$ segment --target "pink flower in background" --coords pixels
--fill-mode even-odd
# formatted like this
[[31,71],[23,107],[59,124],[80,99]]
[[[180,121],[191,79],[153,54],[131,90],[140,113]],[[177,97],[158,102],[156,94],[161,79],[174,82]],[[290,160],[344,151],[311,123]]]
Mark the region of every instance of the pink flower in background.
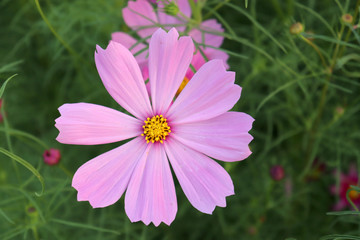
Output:
[[[351,165],[349,169],[349,171],[347,175],[343,173],[340,173],[340,179],[339,188],[335,185],[331,186],[331,193],[334,195],[339,197],[339,200],[334,207],[334,210],[338,211],[351,206],[346,197],[347,192],[349,189],[351,184],[355,186],[358,185],[359,177],[355,166]],[[349,194],[349,196],[352,201],[355,205],[360,206],[360,195],[357,191],[353,190],[351,190]]]
[[280,165],[275,165],[270,168],[270,175],[274,180],[278,181],[282,180],[285,176],[285,172],[283,167]]
[[55,165],[59,163],[61,158],[60,150],[52,148],[48,150],[44,150],[43,157],[45,164],[50,165]]
[[245,113],[237,112],[228,112],[240,98],[241,88],[234,83],[235,72],[227,72],[221,60],[212,60],[201,67],[173,103],[173,98],[185,75],[193,56],[194,45],[190,37],[180,37],[176,29],[171,29],[168,34],[160,28],[152,36],[149,47],[149,80],[151,84],[151,102],[138,64],[127,48],[117,42],[111,41],[105,50],[99,47],[95,53],[95,60],[98,71],[105,87],[111,96],[133,116],[102,106],[86,103],[65,104],[59,108],[61,115],[56,121],[56,126],[60,132],[57,138],[60,143],[89,145],[102,144],[132,139],[128,142],[87,162],[78,169],[73,178],[72,186],[78,190],[78,201],[89,201],[93,208],[105,207],[117,202],[125,191],[125,211],[132,222],[142,221],[146,224],[152,223],[156,226],[163,222],[169,225],[174,220],[177,210],[177,203],[174,183],[171,172],[169,162],[185,194],[193,206],[202,212],[211,214],[216,206],[226,207],[226,197],[234,194],[234,187],[231,178],[224,168],[211,158],[229,162],[243,160],[251,154],[248,145],[253,138],[248,132],[252,126],[253,118]]
[[[126,23],[132,30],[136,31],[140,37],[147,39],[153,34],[160,24],[166,29],[170,29],[170,26],[175,27],[178,31],[183,32],[186,30],[186,25],[189,21],[183,17],[190,18],[191,16],[191,9],[187,0],[169,1],[172,2],[176,2],[180,11],[184,16],[178,14],[175,16],[171,16],[160,10],[156,11],[148,1],[144,0],[139,0],[135,1],[129,1],[127,7],[123,9],[123,16]],[[211,47],[199,47],[202,49],[203,53],[209,60],[214,59],[222,59],[227,69],[228,69],[228,65],[226,63],[229,57],[227,53],[213,48],[212,47],[219,48],[222,44],[224,37],[218,35],[224,31],[221,25],[214,18],[203,22],[186,34],[192,37],[195,42],[207,45]],[[129,49],[130,49],[133,54],[139,53],[142,49],[146,49],[146,43],[140,43],[136,44],[138,41],[126,33],[120,32],[116,32],[112,34],[112,40],[120,43]],[[146,50],[135,57],[142,71],[145,81],[148,77],[148,68],[147,59],[148,51]],[[196,71],[206,62],[201,52],[197,50],[193,58],[191,63],[194,67]],[[194,73],[189,67],[184,79],[184,83],[187,83],[192,77]],[[164,8],[164,2],[158,2],[158,9]]]

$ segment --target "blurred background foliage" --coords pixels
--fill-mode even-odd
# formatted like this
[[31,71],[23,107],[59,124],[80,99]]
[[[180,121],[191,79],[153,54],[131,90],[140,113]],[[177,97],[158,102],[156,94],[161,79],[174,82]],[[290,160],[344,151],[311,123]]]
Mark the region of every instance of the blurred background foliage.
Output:
[[[76,192],[71,186],[71,177],[78,167],[90,159],[120,144],[119,143],[94,146],[63,145],[56,142],[57,131],[53,122],[59,115],[57,108],[65,102],[89,102],[120,109],[103,87],[94,64],[95,44],[105,47],[114,31],[130,31],[123,21],[121,10],[128,2],[120,0],[94,1],[80,0],[73,1],[65,0],[1,0],[0,5],[0,97],[2,99],[0,133],[0,239],[296,239],[360,239],[359,212],[351,207],[341,212],[331,212],[339,197],[330,193],[330,185],[340,185],[340,172],[347,172],[351,164],[359,165],[360,157],[360,67],[360,40],[358,26],[359,0],[349,0],[270,0],[228,0],[222,1],[208,0],[202,12],[204,18],[217,18],[225,28],[226,38],[222,48],[230,51],[229,69],[236,72],[236,81],[243,89],[241,98],[234,110],[250,113],[256,120],[251,133],[254,137],[251,147],[253,153],[246,161],[224,164],[234,182],[236,195],[227,197],[227,208],[216,208],[212,216],[200,213],[189,204],[181,189],[177,186],[178,208],[177,217],[170,227],[163,224],[157,228],[139,223],[130,223],[124,211],[123,199],[108,208],[94,209],[86,202],[76,202]],[[44,164],[42,153],[49,148],[61,149],[62,158],[59,165],[49,166]],[[295,22],[300,22],[305,31],[296,32]],[[347,13],[353,16],[352,22],[342,17]],[[275,173],[269,170],[274,166],[280,167]],[[42,193],[42,183],[46,187]]]

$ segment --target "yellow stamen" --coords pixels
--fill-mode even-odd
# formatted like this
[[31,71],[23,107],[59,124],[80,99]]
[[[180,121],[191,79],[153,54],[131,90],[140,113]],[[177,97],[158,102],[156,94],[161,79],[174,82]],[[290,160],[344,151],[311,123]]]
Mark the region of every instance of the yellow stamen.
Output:
[[178,96],[188,83],[189,81],[190,80],[186,77],[185,76],[179,88],[176,93],[176,98]]
[[148,118],[144,122],[145,124],[143,125],[144,133],[140,135],[145,137],[145,139],[147,143],[151,142],[153,143],[158,142],[163,143],[163,142],[169,134],[171,132],[170,127],[167,123],[167,119],[162,116],[164,115],[157,115],[150,118],[152,119]]

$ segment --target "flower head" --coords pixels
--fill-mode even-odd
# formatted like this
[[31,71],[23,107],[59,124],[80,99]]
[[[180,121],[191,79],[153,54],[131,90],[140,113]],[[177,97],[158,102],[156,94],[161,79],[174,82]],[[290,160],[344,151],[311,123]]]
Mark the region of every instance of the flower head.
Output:
[[[184,32],[191,16],[191,9],[187,0],[173,0],[157,1],[158,11],[157,12],[147,0],[137,0],[135,1],[129,1],[127,7],[123,9],[123,16],[126,23],[131,29],[137,32],[140,37],[147,39],[156,31],[158,24],[168,30],[173,26],[180,32]],[[194,41],[199,44],[199,49],[197,49],[191,63],[193,67],[197,70],[205,63],[207,59],[222,59],[227,69],[228,67],[227,63],[228,54],[215,48],[219,48],[225,38],[219,35],[224,31],[221,25],[214,18],[203,22],[191,29],[186,35],[191,36]],[[138,53],[136,59],[146,80],[148,77],[148,68],[147,59],[148,53],[146,43],[140,43],[128,34],[121,32],[116,32],[112,34],[112,40],[120,43],[129,49],[134,54]],[[192,69],[188,68],[185,76],[189,81],[194,74]],[[184,78],[184,86],[187,83]]]
[[128,142],[87,162],[78,169],[73,178],[72,186],[78,190],[78,201],[88,201],[95,208],[108,206],[117,202],[125,191],[125,211],[132,222],[143,221],[146,225],[152,222],[157,226],[162,222],[169,224],[174,220],[177,210],[175,187],[170,168],[169,162],[186,196],[194,207],[205,213],[211,214],[216,206],[226,207],[226,196],[234,194],[234,187],[229,175],[213,158],[225,161],[238,161],[247,158],[251,153],[248,146],[253,137],[248,133],[252,126],[253,118],[245,113],[235,112],[228,112],[240,98],[241,88],[234,83],[235,76],[234,72],[227,72],[221,60],[213,60],[203,65],[173,102],[174,97],[185,75],[193,56],[194,45],[190,37],[179,37],[177,30],[173,28],[167,33],[161,29],[157,30],[151,38],[149,48],[149,78],[151,90],[151,102],[138,64],[127,48],[117,42],[111,41],[105,50],[97,46],[95,61],[100,76],[106,89],[115,100],[133,116],[130,116],[116,110],[93,104],[85,103],[65,104],[59,108],[61,115],[56,121],[56,126],[60,132],[57,140],[62,143],[87,145],[100,144],[132,139]]
[[272,166],[270,170],[270,174],[272,178],[273,179],[277,181],[278,181],[282,180],[285,176],[285,173],[284,168],[280,165],[275,165],[273,166]]
[[296,35],[300,34],[300,33],[304,32],[304,28],[303,24],[299,23],[301,22],[297,22],[293,24],[289,27],[291,28],[289,29],[291,34]]
[[44,162],[48,165],[54,165],[58,164],[61,158],[61,155],[59,150],[57,149],[51,148],[49,149],[44,151],[43,156]]
[[[333,208],[338,211],[351,206],[351,205],[348,201],[346,196],[348,191],[349,190],[351,185],[358,185],[359,181],[358,173],[355,166],[351,164],[348,174],[340,173],[340,179],[339,186],[333,185],[330,190],[332,194],[339,197],[339,201],[335,204]],[[349,191],[349,196],[352,201],[355,205],[360,206],[360,194],[354,190]]]
[[342,16],[341,18],[343,22],[350,24],[353,22],[353,16],[347,13],[343,15]]

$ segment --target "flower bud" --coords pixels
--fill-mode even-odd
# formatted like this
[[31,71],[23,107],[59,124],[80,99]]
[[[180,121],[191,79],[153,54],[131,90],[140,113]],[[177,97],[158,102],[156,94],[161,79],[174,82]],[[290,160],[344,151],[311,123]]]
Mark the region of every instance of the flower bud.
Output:
[[46,150],[44,151],[43,156],[45,164],[49,165],[51,165],[49,166],[58,164],[61,158],[60,150],[52,148],[48,150]]
[[335,110],[336,115],[339,115],[340,116],[344,114],[345,110],[342,106],[337,106]]
[[180,11],[179,8],[175,2],[168,2],[168,0],[166,4],[164,1],[164,6],[163,10],[167,15],[176,16],[179,12]]
[[304,28],[302,24],[299,22],[294,23],[293,25],[291,25],[290,29],[290,33],[294,35],[297,35],[303,32],[304,32]]
[[280,165],[273,165],[275,166],[271,167],[270,172],[271,177],[275,180],[278,181],[282,180],[285,176],[284,168]]
[[348,14],[344,14],[341,18],[343,22],[350,24],[352,24],[353,20],[353,19],[352,15],[351,15],[347,13]]

